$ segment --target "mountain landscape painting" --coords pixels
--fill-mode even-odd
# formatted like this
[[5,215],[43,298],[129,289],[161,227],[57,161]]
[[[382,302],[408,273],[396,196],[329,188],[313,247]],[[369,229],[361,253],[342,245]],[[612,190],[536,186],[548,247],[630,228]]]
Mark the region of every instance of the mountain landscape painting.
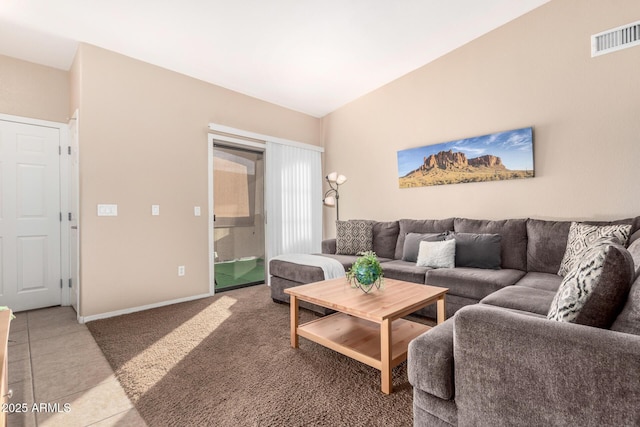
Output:
[[404,188],[460,183],[530,178],[534,176],[533,147],[533,129],[529,127],[476,137],[398,151],[397,155],[398,159],[399,187]]

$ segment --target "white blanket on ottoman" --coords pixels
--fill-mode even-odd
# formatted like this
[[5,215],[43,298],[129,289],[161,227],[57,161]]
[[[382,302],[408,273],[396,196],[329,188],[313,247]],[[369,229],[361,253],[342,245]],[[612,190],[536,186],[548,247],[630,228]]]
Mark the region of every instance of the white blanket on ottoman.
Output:
[[345,277],[345,270],[342,264],[338,261],[332,258],[318,255],[304,254],[287,254],[283,255],[279,255],[270,259],[273,260],[279,260],[292,263],[317,267],[321,267],[324,273],[325,280],[342,277]]

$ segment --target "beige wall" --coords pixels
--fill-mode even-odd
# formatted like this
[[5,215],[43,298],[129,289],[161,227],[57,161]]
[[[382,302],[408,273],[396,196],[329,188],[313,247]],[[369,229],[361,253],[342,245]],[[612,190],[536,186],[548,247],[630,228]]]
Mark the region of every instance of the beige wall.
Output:
[[[640,170],[637,163],[640,158],[640,46],[594,58],[590,58],[590,35],[640,19],[640,2],[633,0],[608,1],[604,0],[554,0],[549,3],[429,64],[347,105],[323,119],[326,171],[336,170],[350,179],[341,188],[340,219],[363,218],[385,220],[401,218],[441,218],[455,216],[492,219],[514,217],[560,218],[613,218],[640,215]],[[534,126],[535,178],[500,182],[472,183],[405,189],[398,189],[396,151],[527,126]],[[325,235],[334,236],[335,209],[324,208]]]
[[[207,169],[207,125],[211,122],[316,145],[321,145],[321,123],[319,119],[289,110],[86,44],[82,44],[72,74],[81,81],[76,91],[80,108],[81,240],[81,316],[87,316],[207,293],[209,289],[207,208],[208,202]],[[97,217],[96,206],[100,203],[118,203],[118,217]],[[151,217],[151,204],[160,204],[160,216]],[[177,265],[186,265],[186,276],[177,277]],[[202,206],[202,216],[194,217],[193,206]]]
[[69,72],[28,62],[6,56],[0,55],[0,113],[49,121],[67,123],[69,104]]

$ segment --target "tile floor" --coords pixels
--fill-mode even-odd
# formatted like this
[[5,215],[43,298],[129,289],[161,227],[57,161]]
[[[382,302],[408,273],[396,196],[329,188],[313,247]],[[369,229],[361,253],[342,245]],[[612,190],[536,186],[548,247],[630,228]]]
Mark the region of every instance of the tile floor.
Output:
[[[18,313],[10,325],[8,356],[8,372],[9,388],[14,391],[10,404],[27,404],[28,411],[24,413],[13,413],[8,416],[8,427],[31,426],[94,426],[98,427],[115,426],[147,426],[122,389],[111,368],[86,326],[77,322],[75,311],[69,307],[55,307]],[[59,404],[60,412],[32,411],[34,404]],[[64,413],[64,404],[69,404],[69,411]],[[56,405],[48,405],[53,410]]]

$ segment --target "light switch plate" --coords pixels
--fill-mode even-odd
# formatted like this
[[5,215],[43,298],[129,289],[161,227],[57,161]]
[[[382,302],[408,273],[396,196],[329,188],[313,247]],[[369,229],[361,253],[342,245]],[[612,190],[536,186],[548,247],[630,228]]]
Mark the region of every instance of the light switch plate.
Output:
[[194,209],[194,216],[201,216],[201,210],[200,206],[195,206]]
[[160,213],[160,209],[159,205],[152,205],[151,210],[152,215],[154,216],[158,216]]
[[98,204],[97,207],[97,215],[100,216],[117,216],[118,214],[117,210],[118,206],[117,204]]

